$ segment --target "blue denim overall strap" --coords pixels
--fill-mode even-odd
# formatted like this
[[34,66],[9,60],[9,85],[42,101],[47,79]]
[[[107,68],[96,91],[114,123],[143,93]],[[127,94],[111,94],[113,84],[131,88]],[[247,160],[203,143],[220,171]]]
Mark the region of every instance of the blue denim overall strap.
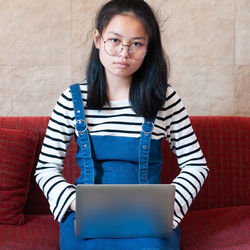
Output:
[[94,169],[94,164],[91,152],[91,146],[89,138],[89,134],[86,121],[85,118],[85,114],[84,109],[81,92],[79,84],[75,84],[70,86],[74,108],[76,122],[75,127],[78,133],[78,146],[80,151],[82,152],[84,161],[84,184],[94,184],[94,176],[95,178]]
[[154,122],[155,118],[150,118],[152,119],[145,119],[144,123],[142,125],[142,131],[140,132],[141,138],[140,136],[139,151],[139,172],[138,170],[139,178],[139,183],[142,184],[148,184],[148,165],[149,159],[150,143],[152,132],[152,131],[154,127]]

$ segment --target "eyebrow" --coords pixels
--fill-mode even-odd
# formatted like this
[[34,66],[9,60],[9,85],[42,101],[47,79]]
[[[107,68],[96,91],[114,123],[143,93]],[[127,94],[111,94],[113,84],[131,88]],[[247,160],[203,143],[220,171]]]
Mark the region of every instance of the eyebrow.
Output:
[[[146,40],[146,38],[142,36],[138,37],[133,37],[129,39],[132,40],[130,39],[134,40],[140,40],[138,39]],[[110,34],[112,34],[120,37],[124,37],[120,34],[112,31],[107,32]]]

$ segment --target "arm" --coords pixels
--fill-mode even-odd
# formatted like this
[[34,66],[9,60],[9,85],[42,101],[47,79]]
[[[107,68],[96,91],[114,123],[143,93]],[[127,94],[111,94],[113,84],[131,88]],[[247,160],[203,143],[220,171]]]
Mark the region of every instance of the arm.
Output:
[[172,88],[168,88],[168,94],[165,111],[168,119],[166,119],[166,125],[167,139],[172,150],[176,155],[178,164],[181,170],[178,176],[174,179],[172,183],[176,188],[175,200],[174,215],[174,229],[179,224],[188,210],[193,200],[201,188],[208,174],[208,170],[207,165],[199,144],[195,135],[188,116],[182,102],[179,97]]
[[67,182],[60,173],[63,169],[63,162],[66,156],[66,151],[70,141],[74,133],[74,115],[72,97],[68,88],[60,97],[52,113],[48,126],[41,151],[35,174],[36,181],[48,200],[51,211],[54,215],[55,220],[61,221],[62,218],[72,202],[75,198],[75,186]]

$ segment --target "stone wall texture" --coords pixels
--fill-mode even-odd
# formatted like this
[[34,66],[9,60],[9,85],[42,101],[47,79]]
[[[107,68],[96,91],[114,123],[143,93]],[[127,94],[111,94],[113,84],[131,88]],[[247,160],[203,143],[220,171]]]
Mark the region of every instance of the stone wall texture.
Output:
[[[0,0],[0,116],[49,116],[55,104],[62,91],[72,83],[80,81],[84,78],[86,64],[92,42],[92,31],[94,27],[95,13],[105,1],[101,0],[10,0]],[[171,66],[170,82],[181,97],[190,115],[227,115],[250,116],[250,0],[147,0],[154,9],[160,24],[163,45],[170,60]]]

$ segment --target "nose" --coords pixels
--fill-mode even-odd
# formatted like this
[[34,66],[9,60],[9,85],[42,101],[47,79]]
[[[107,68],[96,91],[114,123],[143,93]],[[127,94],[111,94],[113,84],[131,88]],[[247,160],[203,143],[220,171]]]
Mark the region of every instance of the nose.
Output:
[[122,57],[127,58],[129,57],[129,51],[130,47],[131,46],[122,44],[122,46],[120,54]]

